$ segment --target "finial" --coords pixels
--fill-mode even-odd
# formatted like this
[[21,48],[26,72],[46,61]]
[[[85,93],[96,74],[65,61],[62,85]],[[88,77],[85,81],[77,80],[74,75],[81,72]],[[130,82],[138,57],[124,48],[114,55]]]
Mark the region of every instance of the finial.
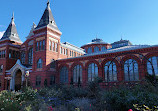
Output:
[[14,11],[12,14],[12,20],[14,20]]
[[47,8],[50,8],[50,4],[49,0],[47,2]]
[[121,35],[121,41],[124,40],[122,39],[123,35]]
[[36,25],[33,21],[33,26],[32,27],[33,29],[36,28]]
[[11,23],[14,23],[14,11],[12,14]]
[[96,40],[97,38],[97,33],[96,35]]

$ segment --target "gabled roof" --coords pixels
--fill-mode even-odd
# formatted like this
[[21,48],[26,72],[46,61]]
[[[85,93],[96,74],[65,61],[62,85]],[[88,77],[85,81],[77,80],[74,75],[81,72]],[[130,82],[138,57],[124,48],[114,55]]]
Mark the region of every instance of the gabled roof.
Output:
[[52,28],[59,31],[59,30],[54,19],[52,12],[50,8],[50,4],[49,0],[48,0],[46,9],[45,10],[41,19],[40,20],[40,21],[36,28],[37,29],[41,27],[47,26],[48,25]]
[[13,15],[11,19],[11,22],[8,27],[4,34],[0,40],[0,41],[7,40],[14,41],[15,42],[22,43],[22,41],[21,41],[17,32],[17,31],[14,21],[14,12]]

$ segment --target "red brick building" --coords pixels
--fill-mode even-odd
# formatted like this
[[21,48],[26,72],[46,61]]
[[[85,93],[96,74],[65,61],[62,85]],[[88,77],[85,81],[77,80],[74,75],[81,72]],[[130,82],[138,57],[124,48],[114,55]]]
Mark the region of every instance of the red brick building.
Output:
[[[23,44],[20,39],[17,32],[14,20],[14,15],[13,15],[10,23],[2,38],[0,40],[0,90],[8,89],[15,90],[19,90],[24,84],[27,80],[32,87],[37,88],[45,86],[50,86],[57,83],[71,84],[72,80],[75,85],[80,79],[81,85],[86,85],[88,81],[93,81],[95,76],[96,77],[98,76],[103,78],[103,85],[110,84],[115,85],[121,82],[125,82],[126,83],[140,81],[144,78],[146,74],[158,74],[158,45],[133,45],[127,40],[122,40],[115,42],[111,44],[104,42],[100,39],[96,38],[90,43],[84,45],[80,48],[73,45],[67,42],[63,43],[60,42],[61,31],[58,28],[55,21],[50,8],[50,4],[48,0],[47,6],[38,25],[33,24],[33,26],[29,34],[26,38],[26,40]],[[28,72],[29,76],[27,77]]]

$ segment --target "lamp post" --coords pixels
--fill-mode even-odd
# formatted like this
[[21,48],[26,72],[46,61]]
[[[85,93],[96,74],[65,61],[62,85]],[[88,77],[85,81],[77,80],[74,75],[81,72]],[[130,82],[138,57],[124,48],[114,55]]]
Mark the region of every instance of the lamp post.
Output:
[[28,83],[29,71],[26,71],[25,77],[26,79],[26,88],[28,85]]

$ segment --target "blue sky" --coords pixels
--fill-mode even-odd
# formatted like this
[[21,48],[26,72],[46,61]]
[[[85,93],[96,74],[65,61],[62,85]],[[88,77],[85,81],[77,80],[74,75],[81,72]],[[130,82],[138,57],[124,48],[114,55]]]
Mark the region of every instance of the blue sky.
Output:
[[[51,4],[51,8],[56,22],[58,27],[62,33],[61,39],[62,43],[66,41],[80,47],[85,44],[91,42],[91,40],[97,37],[102,39],[106,42],[111,43],[120,40],[121,38],[129,40],[134,44],[158,44],[158,0],[50,0]],[[10,22],[13,10],[15,14],[15,21],[18,33],[22,41],[26,41],[25,37],[29,34],[33,22],[37,25],[46,7],[47,0],[0,0],[1,7],[0,8],[0,32],[5,31]],[[1,32],[0,35],[1,37]]]

